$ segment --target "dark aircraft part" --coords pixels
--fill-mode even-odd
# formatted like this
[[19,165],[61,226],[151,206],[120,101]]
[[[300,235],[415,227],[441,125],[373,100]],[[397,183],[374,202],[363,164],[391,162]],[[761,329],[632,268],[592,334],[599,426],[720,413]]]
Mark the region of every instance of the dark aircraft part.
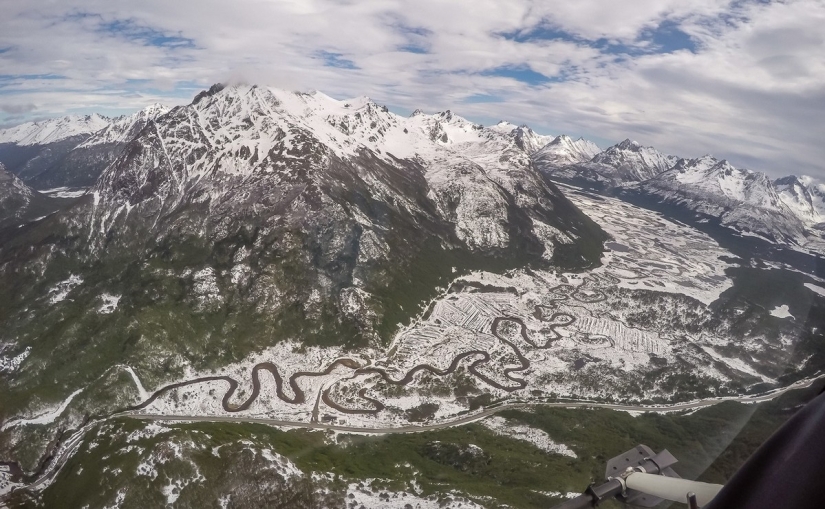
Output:
[[700,501],[706,503],[720,490],[721,486],[681,479],[670,467],[678,461],[667,449],[656,454],[648,446],[640,445],[608,461],[605,476],[608,482],[598,485],[591,485],[582,495],[558,505],[553,509],[577,509],[597,506],[603,500],[613,498],[632,505],[642,507],[652,507],[666,500],[688,502],[690,494],[698,493]]
[[794,415],[759,448],[732,477],[719,494],[705,509],[726,509],[730,508],[745,509],[820,509],[825,507],[822,490],[825,479],[825,390]]

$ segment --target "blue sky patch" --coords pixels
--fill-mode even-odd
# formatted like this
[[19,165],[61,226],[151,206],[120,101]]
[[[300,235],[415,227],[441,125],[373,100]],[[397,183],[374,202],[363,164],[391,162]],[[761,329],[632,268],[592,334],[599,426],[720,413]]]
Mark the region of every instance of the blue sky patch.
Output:
[[344,58],[342,54],[340,53],[324,51],[320,51],[316,53],[316,57],[324,60],[324,66],[345,69],[358,69],[358,66],[351,60]]
[[482,72],[481,74],[485,76],[493,76],[510,78],[531,85],[540,85],[554,80],[525,66],[504,66]]
[[422,45],[413,43],[402,45],[398,47],[398,51],[419,54],[428,54],[428,49]]
[[0,95],[22,94],[29,93],[33,90],[39,90],[26,88],[21,89],[17,87],[23,82],[31,81],[58,80],[64,80],[68,79],[66,76],[54,74],[28,74],[22,75],[0,74]]
[[99,31],[110,35],[114,37],[123,38],[136,43],[146,46],[151,46],[172,49],[191,49],[196,47],[194,40],[183,36],[179,34],[168,33],[151,27],[142,25],[130,19],[118,20],[102,22],[99,26]]
[[467,104],[490,103],[499,103],[505,101],[502,97],[494,95],[486,94],[474,94],[463,99],[461,102]]
[[688,50],[695,53],[697,49],[696,43],[691,38],[688,34],[680,30],[677,23],[670,21],[665,21],[654,29],[650,29],[643,31],[638,40],[649,41],[652,45],[652,51],[658,53],[670,53],[681,50]]
[[541,40],[570,42],[592,47],[605,54],[638,56],[653,53],[668,53],[686,49],[692,52],[696,52],[696,45],[689,35],[680,29],[678,23],[674,21],[664,21],[656,27],[643,30],[639,35],[636,40],[630,43],[625,43],[605,38],[587,39],[548,25],[543,25],[524,30],[505,32],[498,34],[503,38],[521,43]]

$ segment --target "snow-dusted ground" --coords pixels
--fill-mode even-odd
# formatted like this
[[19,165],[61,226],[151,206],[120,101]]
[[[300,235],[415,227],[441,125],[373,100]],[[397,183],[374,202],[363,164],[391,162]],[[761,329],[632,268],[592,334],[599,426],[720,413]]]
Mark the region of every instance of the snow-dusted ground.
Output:
[[57,407],[33,418],[13,420],[7,421],[0,430],[2,431],[11,427],[34,424],[37,425],[48,424],[54,422],[66,409],[71,403],[74,398],[85,389],[78,389],[71,394]]
[[581,493],[575,492],[570,492],[548,491],[536,491],[536,493],[552,497],[561,498],[565,498],[570,499],[575,498],[581,495]]
[[148,392],[145,389],[140,380],[138,376],[132,367],[128,366],[124,366],[124,368],[130,375],[132,377],[141,400],[146,400],[149,396]]
[[61,187],[48,189],[42,190],[41,189],[40,193],[51,197],[58,198],[75,198],[79,197],[83,195],[87,192],[88,188],[79,188]]
[[789,305],[780,305],[771,310],[770,313],[773,316],[780,318],[794,318],[792,314],[789,311]]
[[[348,353],[336,348],[305,347],[296,343],[281,343],[241,362],[211,373],[187,373],[184,379],[226,374],[240,383],[230,402],[238,406],[252,393],[251,367],[262,362],[274,362],[285,382],[295,372],[321,372],[338,359],[349,358],[350,366],[339,365],[327,375],[299,377],[298,384],[306,399],[298,405],[277,397],[275,379],[266,371],[260,371],[261,393],[243,415],[299,422],[322,420],[336,424],[368,427],[409,425],[409,417],[424,408],[424,421],[444,422],[467,410],[467,403],[452,392],[460,384],[471,394],[489,393],[495,400],[514,397],[528,401],[537,394],[578,399],[617,399],[616,387],[653,369],[652,358],[676,366],[687,360],[695,373],[718,385],[732,383],[731,372],[769,382],[747,354],[739,357],[719,353],[732,339],[704,332],[694,337],[668,330],[628,325],[625,312],[616,307],[616,288],[653,291],[675,299],[671,305],[684,320],[718,298],[733,283],[723,272],[730,264],[719,258],[732,255],[709,237],[686,225],[665,220],[662,216],[615,199],[589,196],[568,188],[568,197],[613,236],[599,268],[581,273],[515,270],[502,275],[479,271],[460,278],[464,285],[484,285],[485,291],[445,292],[434,301],[430,313],[399,332],[386,352],[370,349]],[[198,415],[228,415],[220,403],[229,386],[224,380],[189,385],[166,393],[142,411],[151,414]],[[389,384],[374,372],[357,372],[357,366],[383,369],[391,380],[401,380],[417,366],[428,365],[430,370],[447,371],[459,356],[455,371],[443,376],[420,370],[404,386]],[[626,401],[656,397],[676,398],[679,390],[654,390]],[[343,413],[325,404],[321,396],[326,390],[335,404],[364,413]],[[383,411],[370,413],[376,407],[358,394],[361,390],[387,407]],[[297,395],[284,383],[285,398],[292,400]],[[588,377],[598,372],[602,382],[594,385]],[[692,299],[692,310],[683,310],[685,297]],[[526,369],[518,353],[530,362]]]
[[[19,483],[13,482],[9,467],[0,464],[0,499],[4,496],[8,494],[12,491],[17,488],[23,487],[24,485]],[[4,507],[2,501],[0,500],[0,508]]]
[[510,424],[505,418],[494,416],[480,422],[498,434],[508,437],[529,442],[538,448],[547,452],[575,458],[577,457],[576,453],[564,444],[556,443],[545,431],[520,424]]
[[70,277],[63,281],[56,284],[49,292],[49,303],[54,304],[61,302],[66,299],[69,294],[72,290],[83,282],[82,278],[76,275],[71,275]]
[[112,295],[105,293],[100,296],[101,302],[98,312],[102,314],[109,314],[116,310],[121,297],[120,295]]
[[24,351],[14,356],[8,356],[0,354],[0,373],[4,372],[9,373],[16,371],[22,363],[27,358],[31,351],[31,347],[26,347]]
[[469,509],[483,509],[483,507],[459,495],[455,495],[447,497],[424,497],[416,493],[415,486],[409,491],[395,492],[374,488],[375,479],[366,479],[366,480],[348,485],[346,499],[347,507],[363,507],[373,509],[407,509],[411,507],[415,509],[452,509],[456,508]]
[[803,285],[815,293],[819,294],[817,295],[825,296],[825,287],[816,285],[811,283],[806,283]]

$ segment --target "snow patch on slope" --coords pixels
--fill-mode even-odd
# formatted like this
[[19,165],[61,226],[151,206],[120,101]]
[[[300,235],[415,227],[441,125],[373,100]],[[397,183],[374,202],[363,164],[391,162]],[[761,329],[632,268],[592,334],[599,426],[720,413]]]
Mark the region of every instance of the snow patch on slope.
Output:
[[498,416],[494,416],[482,421],[483,425],[500,435],[531,443],[540,449],[546,452],[563,455],[572,458],[577,458],[577,454],[564,444],[556,443],[545,431],[520,424],[509,423],[507,419]]
[[84,135],[88,136],[108,126],[111,120],[98,114],[82,116],[77,115],[26,123],[0,131],[0,143],[14,143],[22,146],[46,144],[57,142],[71,137]]

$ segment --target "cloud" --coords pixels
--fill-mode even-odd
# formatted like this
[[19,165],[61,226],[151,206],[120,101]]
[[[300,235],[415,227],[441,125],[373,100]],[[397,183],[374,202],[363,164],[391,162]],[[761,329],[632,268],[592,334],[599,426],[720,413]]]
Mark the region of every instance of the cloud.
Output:
[[0,103],[0,111],[1,111],[10,115],[18,116],[22,114],[31,112],[37,109],[35,105],[30,103],[22,104],[12,103],[8,104],[4,104]]
[[198,90],[218,81],[243,81],[290,89],[318,89],[337,97],[368,95],[398,111],[451,109],[478,121],[505,118],[546,132],[588,136],[598,140],[616,141],[629,137],[677,155],[694,156],[708,152],[775,175],[796,172],[825,175],[821,122],[825,109],[822,84],[825,80],[825,5],[819,0],[762,1],[758,0],[639,0],[632,2],[581,0],[574,2],[535,0],[372,1],[306,0],[220,2],[211,0],[146,0],[139,5],[126,0],[75,0],[68,6],[8,0],[0,23],[0,84],[0,124],[35,111],[24,109],[36,103],[38,115],[98,111],[109,114],[132,111],[154,101],[176,104],[188,102]]

